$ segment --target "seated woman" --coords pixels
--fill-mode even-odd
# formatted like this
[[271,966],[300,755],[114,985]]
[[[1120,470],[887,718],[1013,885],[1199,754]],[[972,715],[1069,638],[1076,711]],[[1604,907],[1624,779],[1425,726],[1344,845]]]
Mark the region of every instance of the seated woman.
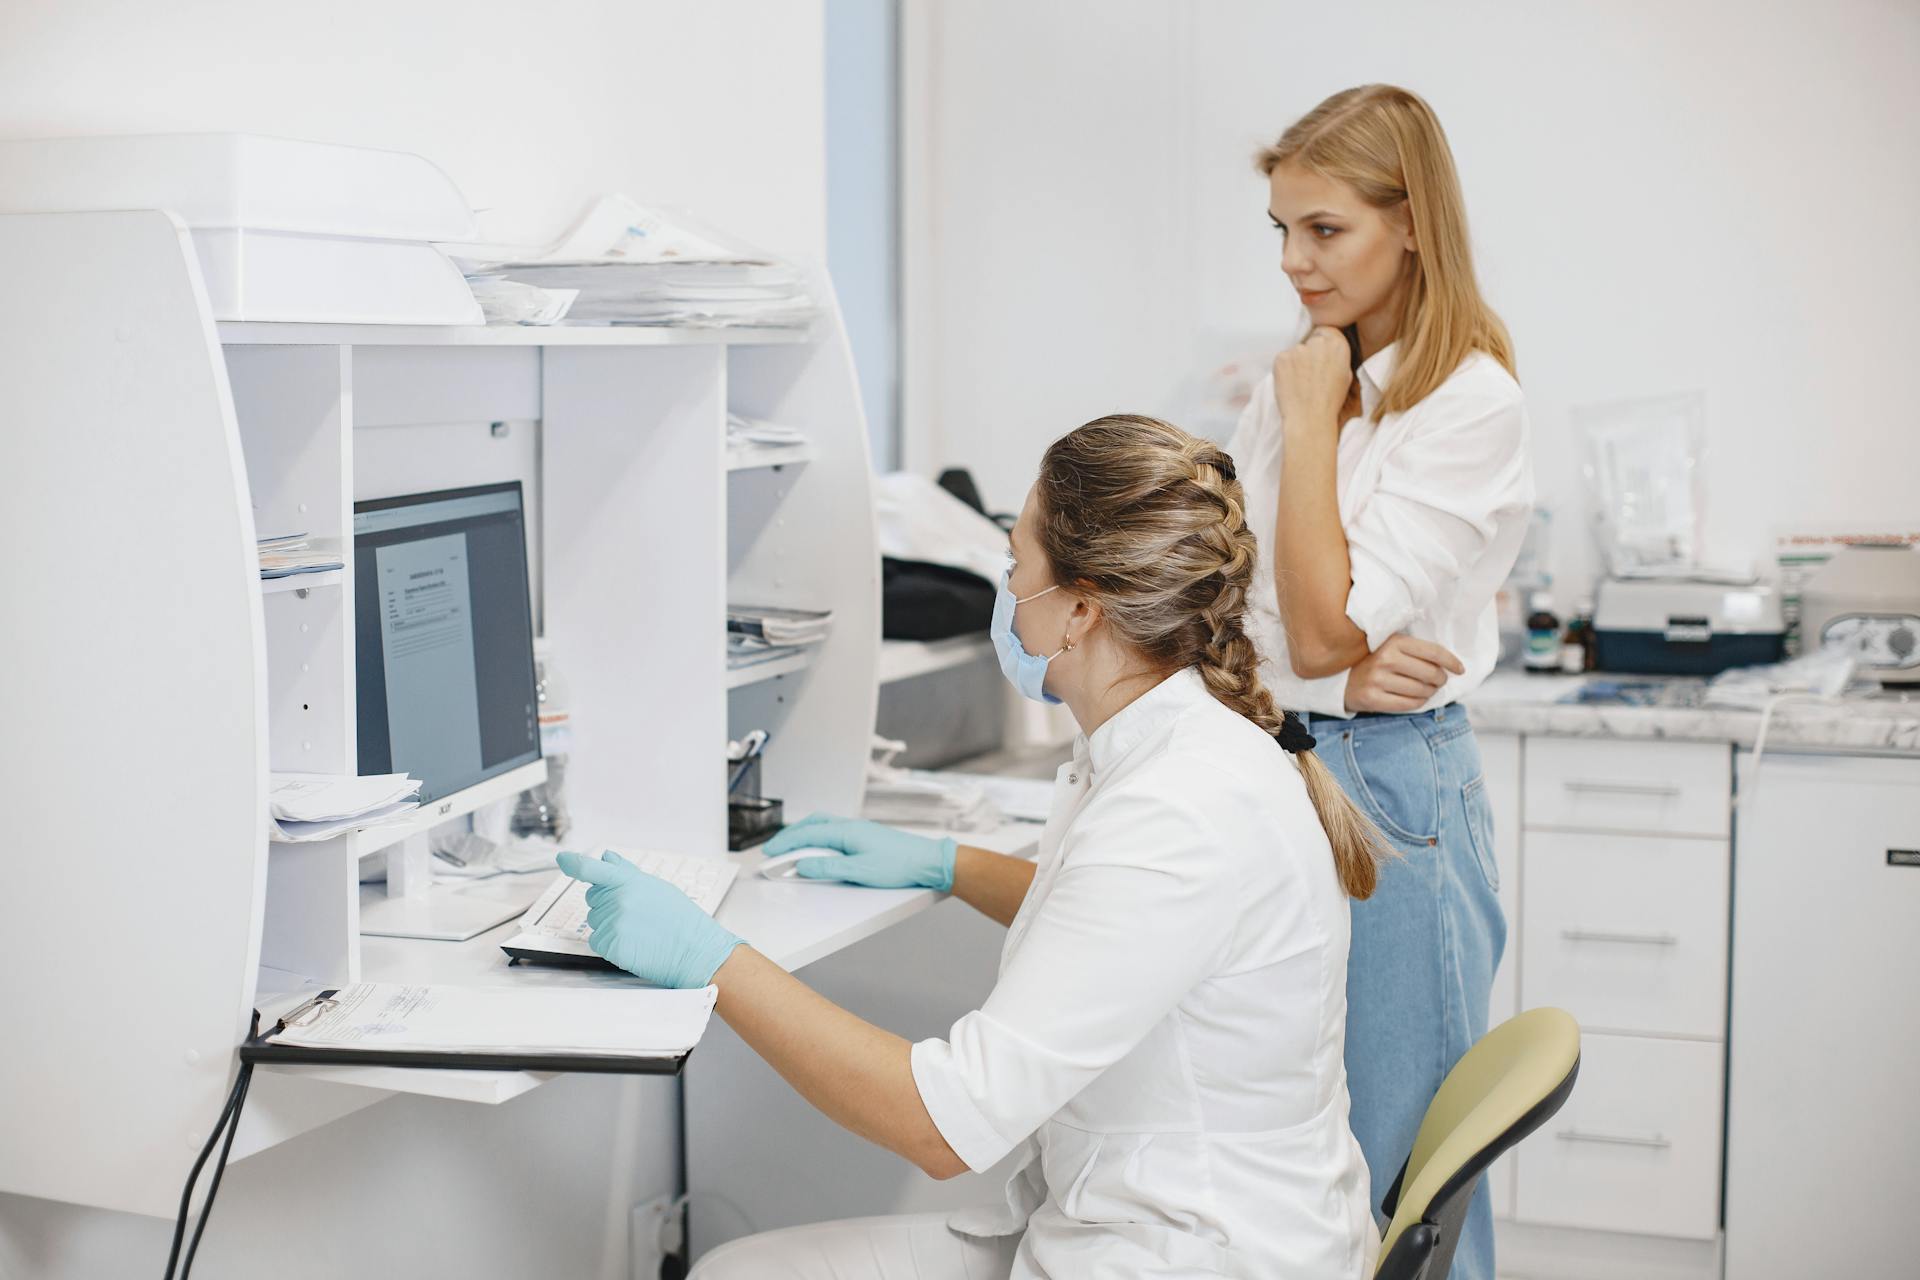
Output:
[[1026,696],[1066,703],[1081,728],[1034,863],[866,823],[815,816],[781,834],[767,852],[819,846],[840,852],[800,862],[800,874],[867,885],[946,889],[1009,928],[996,987],[947,1037],[909,1044],[824,1000],[662,883],[617,859],[560,855],[566,872],[591,882],[591,946],[619,965],[662,986],[718,986],[717,1012],[802,1095],[836,1121],[942,1179],[1022,1153],[1002,1205],[990,1210],[829,1223],[765,1233],[715,1249],[695,1271],[704,1280],[762,1277],[1208,1276],[1369,1277],[1378,1248],[1365,1161],[1351,1130],[1343,1054],[1350,897],[1366,897],[1376,881],[1376,833],[1344,797],[1297,722],[1283,719],[1260,684],[1243,614],[1256,554],[1231,460],[1220,448],[1152,418],[1115,416],[1089,423],[1051,445],[1016,526],[993,629],[1005,673]]

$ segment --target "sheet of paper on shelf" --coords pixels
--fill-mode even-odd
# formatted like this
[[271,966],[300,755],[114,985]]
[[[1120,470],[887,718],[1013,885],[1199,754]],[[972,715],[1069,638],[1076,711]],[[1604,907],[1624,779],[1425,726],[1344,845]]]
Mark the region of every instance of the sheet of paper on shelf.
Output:
[[796,644],[775,645],[738,635],[729,635],[726,656],[728,669],[738,669],[767,663],[805,652],[811,646]]
[[260,570],[262,579],[274,579],[298,574],[326,572],[343,568],[344,562],[338,541],[331,539],[313,539],[304,534],[292,534],[260,539],[257,544]]
[[727,609],[727,629],[730,636],[739,636],[750,642],[762,642],[766,645],[802,645],[820,643],[830,631],[833,615],[831,611],[809,610],[786,607],[728,603]]
[[360,827],[373,826],[400,818],[418,807],[417,795],[421,782],[404,774],[355,776],[292,772],[272,773],[269,784],[269,838],[277,842],[298,843],[325,840]]
[[703,1036],[718,993],[713,986],[685,991],[650,988],[594,989],[428,986],[364,983],[345,986],[309,1021],[275,1034],[278,1043],[320,1047],[358,1047],[450,1053],[514,1052],[637,1057],[675,1057],[690,1051]]
[[807,434],[795,428],[729,413],[726,426],[726,448],[730,465],[758,462],[777,462],[783,456],[804,450],[811,442]]
[[269,801],[274,817],[310,822],[357,816],[413,796],[418,792],[422,782],[405,774],[362,775],[358,776],[297,772],[276,772],[270,775]]

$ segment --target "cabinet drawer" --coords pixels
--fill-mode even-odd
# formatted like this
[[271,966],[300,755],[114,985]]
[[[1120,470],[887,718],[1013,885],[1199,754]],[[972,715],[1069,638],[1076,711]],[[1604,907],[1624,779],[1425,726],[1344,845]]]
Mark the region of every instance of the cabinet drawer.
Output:
[[1703,1036],[1718,1039],[1725,1036],[1730,863],[1728,841],[1693,838],[1532,831],[1527,833],[1520,930],[1523,1007],[1550,1005],[1567,1009],[1585,1026],[1607,1031]]
[[1731,748],[1725,744],[1572,739],[1528,736],[1525,740],[1524,822],[1529,827],[1726,837],[1730,834]]
[[1718,1229],[1723,1066],[1720,1044],[1584,1034],[1579,1077],[1567,1105],[1517,1149],[1516,1218],[1522,1222],[1710,1240]]

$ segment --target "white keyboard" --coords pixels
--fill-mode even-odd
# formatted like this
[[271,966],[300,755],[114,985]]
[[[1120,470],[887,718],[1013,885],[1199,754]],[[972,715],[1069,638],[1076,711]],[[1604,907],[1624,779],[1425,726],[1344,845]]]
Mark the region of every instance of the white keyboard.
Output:
[[[589,885],[561,873],[553,881],[519,921],[520,932],[501,946],[516,959],[545,960],[563,963],[600,961],[589,945],[588,908],[584,897]],[[739,872],[734,864],[719,856],[698,856],[646,850],[614,849],[636,867],[677,887],[705,913],[714,915]]]

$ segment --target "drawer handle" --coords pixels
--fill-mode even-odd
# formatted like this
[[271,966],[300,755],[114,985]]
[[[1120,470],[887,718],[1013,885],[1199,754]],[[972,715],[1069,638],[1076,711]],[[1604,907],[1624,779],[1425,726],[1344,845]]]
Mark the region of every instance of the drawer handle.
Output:
[[1664,946],[1675,946],[1678,942],[1677,936],[1670,933],[1637,933],[1571,928],[1562,929],[1562,939],[1575,942],[1593,942]]
[[1591,793],[1627,795],[1642,795],[1672,798],[1680,796],[1681,788],[1668,784],[1647,784],[1617,783],[1581,780],[1566,780],[1563,784],[1568,791]]
[[1566,1129],[1558,1132],[1557,1138],[1564,1141],[1631,1146],[1662,1150],[1671,1148],[1672,1141],[1657,1133],[1650,1136],[1622,1135],[1586,1132],[1575,1129]]

